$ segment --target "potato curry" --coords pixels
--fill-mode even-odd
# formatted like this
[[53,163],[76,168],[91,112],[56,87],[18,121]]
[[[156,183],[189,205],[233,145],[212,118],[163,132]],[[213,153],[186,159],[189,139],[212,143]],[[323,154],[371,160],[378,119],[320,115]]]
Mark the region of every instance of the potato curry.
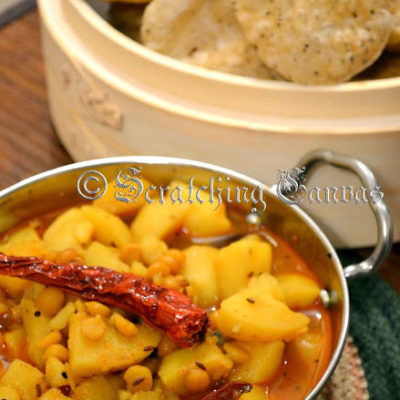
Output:
[[[254,400],[299,400],[305,398],[321,377],[330,360],[332,339],[330,313],[320,304],[319,295],[322,285],[310,268],[288,244],[264,227],[247,223],[244,213],[222,204],[217,210],[211,203],[173,203],[167,196],[164,204],[141,201],[126,203],[116,200],[110,189],[101,199],[33,218],[4,233],[0,245],[0,335],[2,352],[0,400],[212,400],[229,399]],[[201,242],[198,238],[232,238],[216,248],[211,240]]]

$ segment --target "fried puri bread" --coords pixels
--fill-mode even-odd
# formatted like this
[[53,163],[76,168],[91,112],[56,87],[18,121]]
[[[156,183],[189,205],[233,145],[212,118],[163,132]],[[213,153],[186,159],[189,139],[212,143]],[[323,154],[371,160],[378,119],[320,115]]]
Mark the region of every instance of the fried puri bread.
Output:
[[163,54],[193,64],[210,69],[240,75],[265,79],[274,79],[274,74],[258,58],[256,47],[245,39],[241,28],[233,12],[233,6],[230,0],[153,0],[146,9],[143,17],[141,31],[141,40],[145,46]]
[[329,0],[232,0],[236,16],[248,41],[257,47],[258,56],[265,65],[291,81],[304,84],[327,84],[347,81],[368,67],[380,56],[386,45],[392,30],[393,12],[397,0],[340,0],[333,2]]
[[399,1],[397,7],[397,9],[394,15],[394,19],[393,26],[389,40],[387,47],[387,50],[394,52],[399,52],[400,54],[400,0]]

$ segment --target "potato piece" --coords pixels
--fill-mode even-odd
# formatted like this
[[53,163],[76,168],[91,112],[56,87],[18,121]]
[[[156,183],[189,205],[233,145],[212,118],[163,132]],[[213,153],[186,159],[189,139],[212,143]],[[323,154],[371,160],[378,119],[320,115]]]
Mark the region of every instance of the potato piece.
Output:
[[242,364],[246,362],[250,358],[250,354],[244,349],[234,341],[229,341],[231,342],[225,342],[223,346],[224,353],[228,355],[231,358],[235,365],[238,364]]
[[55,343],[57,344],[55,344],[49,345],[45,350],[44,355],[43,357],[46,362],[50,357],[54,357],[63,362],[64,362],[68,361],[69,357],[69,353],[67,348],[64,345]]
[[93,377],[78,386],[74,392],[73,399],[76,400],[118,400],[118,392],[116,388],[112,385],[110,381],[104,377],[98,376],[97,377]]
[[133,395],[130,400],[163,400],[164,398],[162,392],[159,390],[155,390],[157,391],[138,392]]
[[12,362],[2,378],[0,385],[16,390],[22,400],[31,400],[38,399],[41,393],[44,392],[45,388],[44,376],[41,371],[31,365],[20,360],[17,359]]
[[322,336],[316,333],[308,332],[303,334],[298,337],[293,341],[288,344],[288,354],[292,359],[297,360],[302,360],[304,363],[304,365],[312,366],[314,364],[317,368],[316,361],[320,358],[323,345],[323,340]]
[[251,391],[251,392],[244,394],[241,396],[241,400],[268,400],[268,396],[265,387],[254,385]]
[[285,302],[285,295],[283,289],[280,284],[278,280],[273,276],[268,273],[264,273],[256,277],[251,278],[248,287],[251,289],[260,289],[265,291],[265,293],[269,293],[275,299],[280,301]]
[[30,299],[36,301],[39,295],[44,291],[45,287],[44,285],[37,283],[32,283],[28,289],[24,292],[24,298]]
[[95,241],[90,244],[85,253],[84,259],[86,264],[90,266],[102,266],[120,272],[126,273],[130,271],[130,267],[119,259],[119,254],[117,250],[111,247],[106,246],[98,242]]
[[[0,243],[0,251],[8,255],[19,256],[30,256],[45,257],[46,253],[43,241],[40,238],[36,232],[31,226],[27,226],[18,230],[12,234],[10,236],[6,241]],[[4,276],[0,276],[0,288],[6,290],[9,295],[14,298],[20,297],[25,289],[30,285],[26,280]]]
[[117,392],[125,388],[125,382],[122,374],[117,374],[113,373],[115,374],[106,375],[105,377],[107,381],[114,389]]
[[181,273],[188,281],[194,292],[193,296],[191,296],[195,304],[203,308],[209,308],[216,305],[218,301],[218,289],[215,265],[218,253],[218,250],[214,248],[206,246],[192,246],[184,251],[185,257],[184,265]]
[[49,287],[44,289],[36,299],[36,304],[40,311],[51,317],[55,316],[63,307],[65,301],[65,297],[64,293],[60,290],[52,287]]
[[6,247],[10,245],[16,244],[20,244],[26,242],[36,241],[40,241],[40,238],[38,234],[34,228],[30,225],[26,226],[25,226],[18,229],[12,233],[3,241],[0,244],[1,252]]
[[[190,207],[184,222],[184,227],[188,232],[194,236],[204,237],[220,235],[228,233],[232,228],[232,224],[226,214],[226,207],[224,203],[219,204],[215,195],[213,198],[213,203],[210,202],[210,193],[208,193],[195,187],[194,190],[196,194],[196,199]],[[202,203],[198,200],[201,199]]]
[[319,295],[321,289],[315,281],[310,278],[297,274],[284,274],[276,276],[284,292],[286,302],[291,309],[297,310],[304,309],[312,305]]
[[45,394],[40,397],[40,400],[67,400],[71,398],[69,397],[64,396],[60,390],[56,388],[51,388],[53,389],[47,390]]
[[87,244],[91,241],[94,234],[94,228],[93,224],[89,221],[87,221],[80,223],[76,228],[75,232],[75,236],[79,243],[86,245]]
[[81,209],[86,218],[94,225],[94,239],[106,245],[115,245],[119,247],[128,243],[131,241],[131,234],[128,227],[121,219],[99,207],[91,206],[83,206]]
[[31,256],[44,257],[46,253],[43,241],[40,238],[35,229],[30,226],[26,226],[18,230],[12,234],[10,236],[5,242],[0,243],[0,251],[8,255],[19,256]]
[[[4,333],[4,341],[6,348],[6,352],[8,359],[17,359],[15,358],[24,359],[25,357],[26,335],[24,328],[21,326],[13,330]],[[1,400],[1,395],[0,398]]]
[[75,312],[76,311],[75,304],[71,302],[69,302],[58,312],[50,322],[50,326],[52,330],[61,330],[68,326],[69,321],[71,317]]
[[128,216],[134,215],[138,212],[140,208],[146,204],[146,200],[144,194],[151,184],[150,182],[142,178],[140,180],[143,186],[142,193],[134,200],[127,198],[130,200],[128,203],[117,199],[115,195],[119,190],[115,185],[115,180],[108,183],[108,188],[102,197],[92,202],[92,204],[97,207],[101,208],[114,215],[123,217]]
[[81,236],[79,232],[82,223],[86,223],[90,222],[80,208],[71,208],[60,215],[52,222],[43,235],[43,240],[47,251],[54,252],[72,248],[81,252],[82,248],[82,243],[80,242]]
[[310,320],[305,315],[291,311],[284,303],[273,298],[270,294],[259,288],[245,289],[223,301],[216,317],[218,329],[220,332],[228,337],[242,341],[249,342],[257,341],[262,342],[270,342],[279,340],[290,341],[300,334],[306,331]]
[[[185,202],[181,203],[177,200],[179,193],[178,189],[179,187],[182,191],[187,190],[187,184],[180,182],[173,182],[169,185],[171,189],[164,196],[164,204],[161,204],[159,200],[155,200],[152,204],[147,204],[141,209],[131,225],[131,229],[134,240],[138,240],[144,236],[152,235],[162,239],[175,232],[181,228],[189,211],[190,205],[189,201],[184,201],[186,196],[181,195],[181,199]],[[171,198],[171,197],[175,200],[175,204]]]
[[63,363],[55,357],[51,356],[47,360],[45,368],[45,378],[50,387],[59,387],[72,384],[69,380],[68,366]]
[[27,351],[29,358],[34,364],[40,368],[44,368],[44,363],[43,356],[44,350],[38,346],[39,341],[49,334],[51,331],[50,322],[50,318],[39,311],[32,299],[24,298],[21,302],[21,313],[23,325],[27,336]]
[[157,346],[161,338],[161,333],[156,331],[144,324],[136,325],[139,329],[138,333],[133,337],[129,338],[119,334],[108,320],[106,323],[106,328],[104,336],[100,340],[94,341],[88,340],[82,336],[81,327],[82,322],[89,317],[84,313],[80,312],[72,316],[70,321],[68,346],[70,351],[70,363],[71,369],[74,375],[85,377],[95,374],[103,374],[112,371],[120,370],[134,364],[139,363],[152,353],[144,348],[149,347]]
[[180,400],[179,397],[179,396],[165,388],[162,384],[161,380],[159,378],[155,380],[154,385],[153,391],[157,391],[162,392],[162,400]]
[[120,390],[118,393],[118,399],[121,400],[131,400],[132,394],[132,393],[126,390]]
[[268,382],[275,377],[282,363],[285,346],[282,341],[277,341],[266,344],[264,343],[239,343],[239,345],[245,349],[250,355],[250,358],[244,363],[237,366],[230,379],[252,383],[264,383]]
[[5,400],[20,400],[21,398],[18,392],[14,389],[3,386],[0,386],[0,399]]
[[0,288],[6,291],[7,294],[14,299],[18,299],[22,296],[23,292],[32,284],[29,281],[18,278],[16,278],[5,276],[0,276]]
[[190,394],[185,387],[184,382],[186,373],[196,362],[200,362],[204,365],[212,380],[215,381],[228,375],[233,367],[233,363],[231,359],[224,354],[217,345],[206,342],[198,346],[187,349],[180,349],[166,356],[162,359],[159,374],[162,382],[166,388],[179,395],[185,395]]
[[252,275],[257,275],[263,272],[269,272],[272,265],[272,248],[270,244],[254,238],[246,238],[235,242],[226,247],[222,248],[219,252],[216,264],[216,268],[219,291],[219,295],[221,299],[225,299],[231,296],[248,285],[249,280]]
[[155,236],[151,235],[148,235],[141,237],[139,242],[142,256],[144,263],[149,264],[153,263],[163,256],[168,250],[168,246],[162,240]]

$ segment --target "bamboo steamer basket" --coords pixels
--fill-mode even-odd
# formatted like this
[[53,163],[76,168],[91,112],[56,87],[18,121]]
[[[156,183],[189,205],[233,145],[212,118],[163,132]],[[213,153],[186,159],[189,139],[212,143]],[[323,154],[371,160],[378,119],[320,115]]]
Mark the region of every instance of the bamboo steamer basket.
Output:
[[[285,82],[264,81],[211,71],[182,63],[149,50],[114,29],[83,0],[38,0],[42,24],[42,41],[47,70],[47,82],[51,116],[63,143],[76,161],[118,155],[160,155],[192,158],[225,166],[237,170],[271,185],[277,183],[278,170],[289,170],[309,151],[323,148],[339,152],[362,160],[375,171],[394,219],[396,241],[400,237],[400,78],[353,82],[330,86],[308,87]],[[347,204],[309,204],[305,200],[301,204],[322,227],[336,247],[353,247],[373,245],[376,241],[376,226],[366,204],[351,202]],[[325,165],[308,183],[307,187],[360,186],[360,182],[352,174]]]

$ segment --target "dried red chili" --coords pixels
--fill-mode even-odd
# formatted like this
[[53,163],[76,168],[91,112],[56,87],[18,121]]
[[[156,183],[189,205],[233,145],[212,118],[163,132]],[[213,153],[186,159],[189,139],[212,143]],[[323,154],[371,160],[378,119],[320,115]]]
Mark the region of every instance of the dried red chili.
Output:
[[87,300],[95,300],[108,305],[117,307],[139,316],[152,326],[163,331],[180,346],[188,347],[203,340],[208,326],[208,320],[206,312],[193,304],[189,298],[180,292],[149,283],[141,277],[130,274],[122,274],[103,267],[91,267],[75,264],[66,264],[58,265],[47,260],[35,257],[21,257],[7,256],[0,252],[0,274],[30,280],[68,292]]
[[251,391],[252,389],[252,385],[247,383],[237,382],[228,382],[222,386],[218,389],[205,396],[200,400],[235,400],[239,399],[242,395]]

